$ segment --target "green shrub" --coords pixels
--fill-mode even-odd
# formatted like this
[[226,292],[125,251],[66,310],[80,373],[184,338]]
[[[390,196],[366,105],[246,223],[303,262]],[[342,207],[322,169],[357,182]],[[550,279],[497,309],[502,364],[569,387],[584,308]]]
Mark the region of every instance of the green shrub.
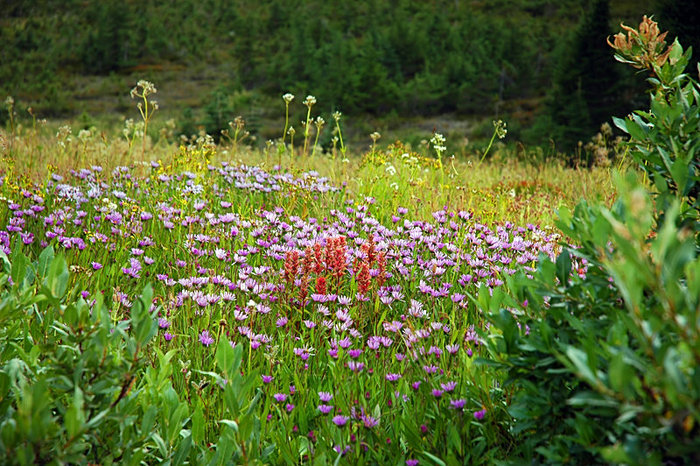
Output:
[[[557,463],[697,464],[700,459],[700,263],[698,259],[697,206],[698,161],[695,153],[700,142],[697,84],[682,72],[691,52],[684,53],[677,42],[665,52],[656,24],[646,18],[638,31],[628,29],[631,47],[623,35],[615,37],[619,58],[654,72],[651,112],[638,112],[626,120],[616,120],[617,125],[630,134],[630,153],[651,178],[654,190],[649,193],[635,175],[619,176],[620,196],[612,208],[583,202],[572,212],[562,208],[558,226],[575,246],[564,246],[556,261],[542,260],[533,275],[517,274],[508,281],[509,293],[499,290],[480,298],[498,332],[489,340],[490,363],[505,370],[514,392],[509,411],[512,416],[511,432],[520,439],[517,454],[524,459]],[[654,62],[642,63],[642,55]]]
[[[665,52],[663,38],[656,29],[654,33],[632,35],[629,39],[618,33],[614,46],[617,52],[616,59],[653,73],[649,81],[653,87],[649,111],[638,111],[626,119],[614,118],[615,125],[631,136],[629,143],[630,154],[654,185],[657,208],[661,216],[677,199],[680,203],[680,220],[684,225],[694,229],[696,233],[700,230],[700,204],[698,198],[700,191],[700,84],[684,72],[691,58],[692,49],[684,50],[677,40]],[[647,31],[654,26],[648,25]]]
[[147,445],[151,436],[150,425],[134,422],[143,411],[137,400],[138,390],[134,390],[137,375],[148,359],[143,350],[156,331],[156,324],[149,314],[151,292],[148,288],[136,303],[130,321],[112,322],[101,295],[90,304],[73,290],[68,292],[69,275],[65,260],[60,256],[54,257],[53,249],[46,249],[33,265],[16,247],[11,262],[3,255],[5,272],[0,278],[3,285],[0,315],[3,331],[0,337],[1,364],[0,377],[0,449],[5,457],[20,464],[41,463],[122,462],[137,463],[149,457]]
[[31,263],[16,246],[11,261],[1,252],[0,293],[0,455],[10,464],[133,464],[170,462],[180,464],[189,459],[198,464],[218,464],[239,463],[243,458],[250,463],[272,452],[271,448],[264,449],[259,437],[260,423],[252,412],[261,394],[252,395],[252,376],[243,377],[239,372],[242,348],[231,348],[227,341],[217,349],[216,358],[222,375],[210,374],[223,388],[225,405],[221,412],[231,418],[220,421],[217,429],[209,427],[218,442],[206,444],[207,428],[200,404],[194,407],[179,398],[171,383],[173,350],[165,354],[148,345],[157,331],[157,324],[150,311],[153,294],[149,285],[133,304],[130,319],[114,322],[101,295],[88,302],[74,289],[69,289],[69,274],[65,259],[55,255],[52,248],[45,249],[35,263]]

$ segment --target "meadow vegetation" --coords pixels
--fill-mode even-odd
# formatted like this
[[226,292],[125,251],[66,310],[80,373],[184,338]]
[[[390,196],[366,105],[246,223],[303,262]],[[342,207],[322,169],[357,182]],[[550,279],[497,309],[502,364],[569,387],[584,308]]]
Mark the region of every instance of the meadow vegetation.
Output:
[[[650,108],[613,121],[626,137],[615,140],[606,126],[587,148],[594,157],[549,158],[543,150],[506,146],[507,124],[497,119],[481,149],[454,154],[440,132],[419,144],[383,140],[379,131],[368,135],[365,148],[349,146],[342,130],[347,117],[335,111],[324,121],[315,96],[282,95],[278,103],[284,121],[276,137],[256,147],[243,118],[231,119],[219,133],[176,137],[176,125],[159,121],[156,85],[140,80],[130,93],[141,120],[126,120],[118,131],[16,122],[14,100],[6,99],[7,119],[1,137],[0,282],[0,454],[12,464],[471,464],[552,463],[696,464],[700,448],[700,308],[699,215],[700,87],[686,70],[692,54],[676,41],[669,45],[655,23],[645,17],[637,29],[627,28],[610,42],[618,60],[650,73]],[[301,127],[289,118],[303,114]]]

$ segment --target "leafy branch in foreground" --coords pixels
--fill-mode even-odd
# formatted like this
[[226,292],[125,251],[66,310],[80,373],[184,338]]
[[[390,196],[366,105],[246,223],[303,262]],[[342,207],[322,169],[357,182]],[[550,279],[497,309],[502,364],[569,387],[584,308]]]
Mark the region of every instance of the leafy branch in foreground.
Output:
[[645,17],[638,30],[627,28],[628,36],[618,34],[613,45],[618,52],[618,59],[654,73],[650,81],[654,85],[650,112],[638,112],[626,120],[616,119],[616,124],[630,135],[631,154],[644,172],[650,175],[655,190],[649,193],[635,176],[619,177],[620,195],[613,208],[583,202],[572,212],[562,208],[558,225],[576,246],[566,246],[555,262],[543,257],[533,275],[519,274],[508,279],[508,293],[497,289],[491,298],[484,293],[480,297],[500,335],[489,341],[490,359],[484,362],[506,370],[509,385],[516,388],[509,410],[514,419],[510,431],[521,439],[516,456],[550,462],[652,464],[697,464],[700,460],[700,265],[698,258],[698,164],[696,150],[700,147],[698,85],[683,70],[691,55],[676,42],[666,51],[656,23]]
[[616,50],[615,58],[619,61],[650,73],[649,83],[653,86],[649,111],[637,111],[626,119],[614,118],[615,125],[631,136],[629,143],[631,155],[654,184],[657,208],[662,213],[670,208],[676,198],[680,201],[680,221],[686,226],[695,230],[696,235],[700,229],[700,204],[698,198],[700,190],[700,85],[685,70],[691,58],[692,48],[684,51],[677,39],[668,48],[664,40],[667,33],[660,33],[657,24],[645,16],[638,30],[622,25],[628,35],[618,33],[609,45]]

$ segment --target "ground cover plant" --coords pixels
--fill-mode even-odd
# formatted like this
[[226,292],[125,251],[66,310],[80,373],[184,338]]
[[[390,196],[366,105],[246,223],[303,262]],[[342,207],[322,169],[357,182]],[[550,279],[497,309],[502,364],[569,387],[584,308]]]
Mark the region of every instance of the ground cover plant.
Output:
[[[654,22],[646,22],[614,44],[622,59],[649,65],[657,78],[651,112],[615,122],[631,136],[628,154],[650,174],[650,181],[620,181],[620,202],[610,207],[611,179],[596,171],[543,168],[512,162],[513,172],[531,177],[522,181],[502,168],[504,156],[490,154],[491,146],[467,161],[448,157],[444,138],[437,132],[423,150],[397,142],[381,147],[378,132],[361,158],[346,152],[338,114],[334,115],[335,139],[329,148],[317,145],[323,119],[313,116],[314,97],[305,98],[306,120],[298,133],[286,122],[280,139],[259,152],[246,147],[244,121],[234,121],[216,145],[207,135],[187,140],[177,149],[147,132],[155,111],[153,84],[141,81],[133,92],[144,122],[127,124],[122,138],[111,141],[92,130],[74,137],[64,128],[56,142],[12,127],[6,142],[2,182],[0,308],[0,451],[13,463],[331,464],[472,464],[502,462],[685,462],[697,451],[698,345],[697,84],[683,72],[690,55],[675,44],[667,53]],[[546,179],[547,174],[580,179],[573,191],[603,182],[593,193],[599,203],[566,208],[569,191]],[[551,207],[561,207],[559,229],[547,226]],[[492,143],[505,134],[505,124],[496,121]],[[646,47],[656,53],[654,63],[639,59]],[[57,149],[61,166],[45,167]],[[295,97],[283,96],[287,108]]]

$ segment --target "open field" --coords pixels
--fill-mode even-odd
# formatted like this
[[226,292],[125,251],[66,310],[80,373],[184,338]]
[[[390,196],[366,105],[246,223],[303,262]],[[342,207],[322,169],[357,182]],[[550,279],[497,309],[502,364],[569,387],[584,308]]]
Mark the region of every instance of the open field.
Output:
[[[0,134],[0,456],[12,464],[435,464],[439,465],[537,463],[693,464],[700,460],[700,377],[700,227],[699,216],[700,86],[683,71],[691,56],[677,44],[664,53],[656,23],[645,18],[636,35],[615,37],[617,57],[650,69],[659,77],[649,112],[614,121],[627,140],[612,140],[612,130],[604,128],[585,150],[596,157],[570,156],[568,165],[541,150],[507,145],[507,124],[494,120],[491,134],[477,148],[434,131],[424,142],[385,141],[377,131],[368,135],[365,148],[347,147],[342,134],[346,117],[336,112],[328,122],[315,113],[316,98],[307,95],[301,129],[290,130],[291,93],[282,96],[278,135],[263,145],[253,143],[243,118],[232,120],[223,134],[177,137],[172,123],[160,121],[153,83],[139,80],[128,102],[138,102],[140,121],[125,120],[120,129],[94,127],[76,130],[54,123],[17,124],[8,98],[8,123]],[[318,142],[323,126],[332,131],[329,143]]]

